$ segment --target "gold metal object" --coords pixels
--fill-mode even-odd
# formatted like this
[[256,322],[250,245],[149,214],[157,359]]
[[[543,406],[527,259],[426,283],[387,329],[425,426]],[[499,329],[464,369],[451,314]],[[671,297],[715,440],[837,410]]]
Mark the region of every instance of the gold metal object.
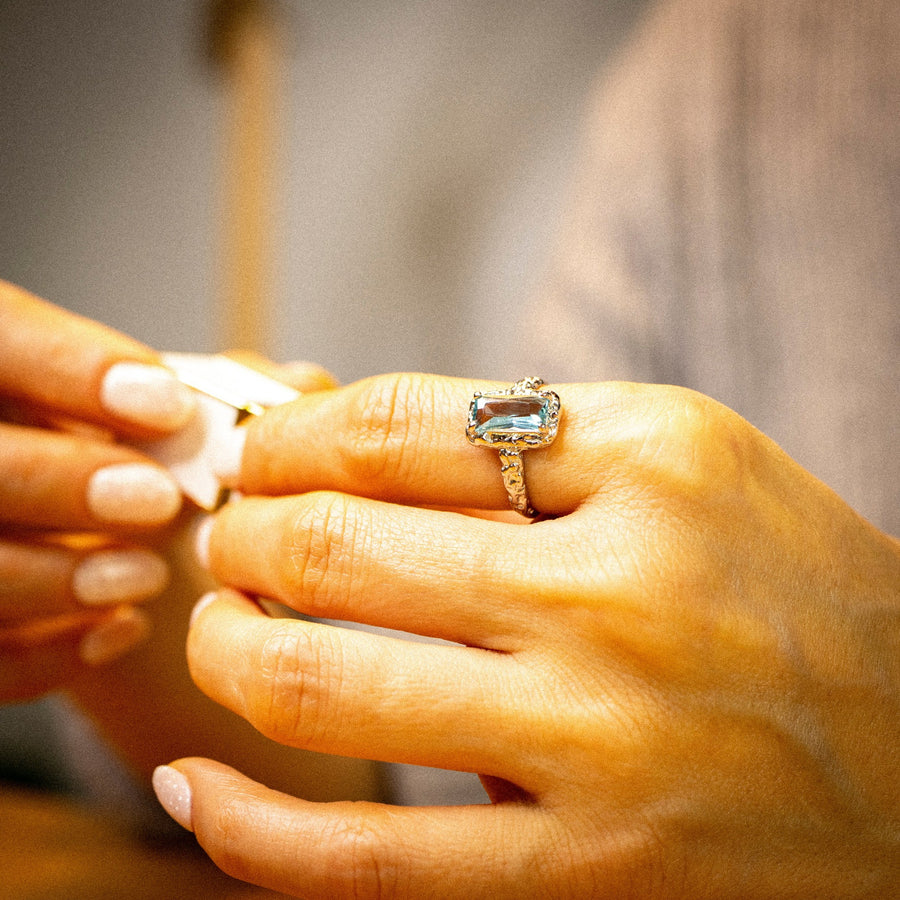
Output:
[[560,399],[555,392],[541,389],[544,384],[543,379],[532,377],[515,382],[508,390],[489,392],[476,392],[470,404],[466,431],[468,440],[472,443],[499,451],[502,475],[511,508],[532,519],[540,514],[530,504],[526,486],[523,455],[524,450],[546,447],[555,439],[558,430]]

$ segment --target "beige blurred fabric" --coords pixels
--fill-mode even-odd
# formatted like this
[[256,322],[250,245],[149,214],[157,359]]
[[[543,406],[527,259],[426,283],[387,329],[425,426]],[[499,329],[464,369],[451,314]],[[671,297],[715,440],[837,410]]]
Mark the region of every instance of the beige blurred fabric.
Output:
[[761,0],[674,0],[658,4],[597,91],[581,167],[553,266],[537,306],[538,335],[531,329],[531,368],[554,380],[631,379],[683,384],[710,394],[743,414],[872,521],[893,534],[900,533],[900,163],[900,5],[894,0]]

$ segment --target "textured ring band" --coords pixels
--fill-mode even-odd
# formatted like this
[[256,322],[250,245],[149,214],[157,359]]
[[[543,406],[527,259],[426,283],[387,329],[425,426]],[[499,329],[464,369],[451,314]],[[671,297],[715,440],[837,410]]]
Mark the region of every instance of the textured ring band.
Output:
[[475,393],[469,407],[466,435],[471,443],[500,451],[501,471],[511,507],[526,517],[533,518],[539,514],[530,504],[525,480],[523,451],[548,446],[556,438],[561,401],[555,392],[541,389],[544,384],[542,379],[533,377],[519,380],[507,390]]

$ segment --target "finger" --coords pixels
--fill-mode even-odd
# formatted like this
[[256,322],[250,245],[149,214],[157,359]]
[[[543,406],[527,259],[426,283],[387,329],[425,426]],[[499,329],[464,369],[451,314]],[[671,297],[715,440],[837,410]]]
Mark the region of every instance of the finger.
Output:
[[0,422],[17,425],[63,432],[100,443],[114,443],[117,438],[115,432],[110,428],[87,422],[42,406],[37,406],[31,403],[0,398]]
[[224,355],[233,360],[294,388],[298,391],[304,393],[332,389],[338,386],[336,379],[324,368],[314,363],[305,361],[297,361],[284,364],[275,363],[254,351],[244,350],[228,350]]
[[0,424],[0,518],[7,523],[69,531],[86,530],[111,526],[157,526],[171,521],[181,508],[181,490],[166,470],[127,447],[82,440],[74,436],[21,427]]
[[118,659],[143,641],[149,633],[149,620],[142,611],[128,606],[120,606],[110,611],[78,614],[36,621],[15,627],[0,627],[0,701],[6,702],[28,700],[44,695],[49,691],[66,685],[86,666],[101,666]]
[[[425,375],[394,375],[370,379],[336,391],[310,395],[267,413],[235,436],[236,443],[222,461],[221,474],[235,478],[246,493],[285,494],[321,489],[335,490],[407,504],[458,507],[505,508],[509,502],[501,478],[498,454],[489,448],[470,445],[465,434],[468,405],[475,390],[495,389],[502,386]],[[558,438],[549,446],[524,453],[527,483],[533,505],[545,513],[560,514],[571,511],[599,488],[608,474],[604,462],[617,458],[636,437],[628,423],[622,423],[624,404],[637,390],[611,386],[568,385],[558,389],[562,402]]]
[[184,826],[191,828],[213,861],[232,876],[309,900],[336,900],[340,898],[372,898],[466,900],[475,897],[576,896],[564,878],[579,866],[573,862],[566,869],[555,864],[555,848],[565,844],[565,832],[556,817],[533,805],[511,804],[437,808],[399,808],[364,802],[313,804],[266,788],[226,766],[193,757],[156,770],[153,784],[164,807]]
[[327,369],[314,363],[300,360],[278,365],[278,378],[301,392],[311,392],[336,389],[339,385],[338,380]]
[[80,609],[146,600],[161,593],[169,582],[169,567],[164,559],[152,551],[140,548],[109,547],[89,552],[78,551],[59,545],[0,540],[0,624],[20,622],[41,617],[52,617],[75,612]]
[[258,606],[235,592],[224,590],[203,605],[193,621],[188,640],[188,658],[195,683],[210,697],[245,718],[266,736],[287,745],[341,755],[483,772],[519,782],[520,777],[533,777],[527,753],[512,760],[507,747],[515,744],[522,724],[511,715],[513,696],[529,694],[529,678],[510,657],[477,649],[412,642],[386,636],[293,619],[270,619]]
[[302,613],[319,618],[347,620],[505,651],[516,650],[532,626],[529,603],[509,599],[537,596],[546,586],[536,561],[546,551],[544,530],[475,519],[457,514],[384,503],[342,494],[318,492],[285,498],[246,498],[225,508],[198,532],[198,555],[220,581],[253,594],[276,599]]
[[99,324],[58,308],[10,284],[0,282],[0,394],[131,434],[146,435],[147,431],[172,430],[185,423],[195,408],[194,393],[180,383],[170,371],[160,366],[158,355],[137,342]]

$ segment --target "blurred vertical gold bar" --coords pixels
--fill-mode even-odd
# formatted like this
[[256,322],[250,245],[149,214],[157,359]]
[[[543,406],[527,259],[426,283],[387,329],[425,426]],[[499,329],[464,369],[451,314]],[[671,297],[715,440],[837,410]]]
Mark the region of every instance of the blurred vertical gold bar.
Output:
[[282,48],[278,10],[272,0],[217,0],[210,5],[210,44],[213,60],[221,66],[227,86],[225,135],[222,240],[219,289],[222,297],[219,321],[220,348],[247,348],[271,356],[273,223],[274,219],[274,176],[278,98],[282,64]]

